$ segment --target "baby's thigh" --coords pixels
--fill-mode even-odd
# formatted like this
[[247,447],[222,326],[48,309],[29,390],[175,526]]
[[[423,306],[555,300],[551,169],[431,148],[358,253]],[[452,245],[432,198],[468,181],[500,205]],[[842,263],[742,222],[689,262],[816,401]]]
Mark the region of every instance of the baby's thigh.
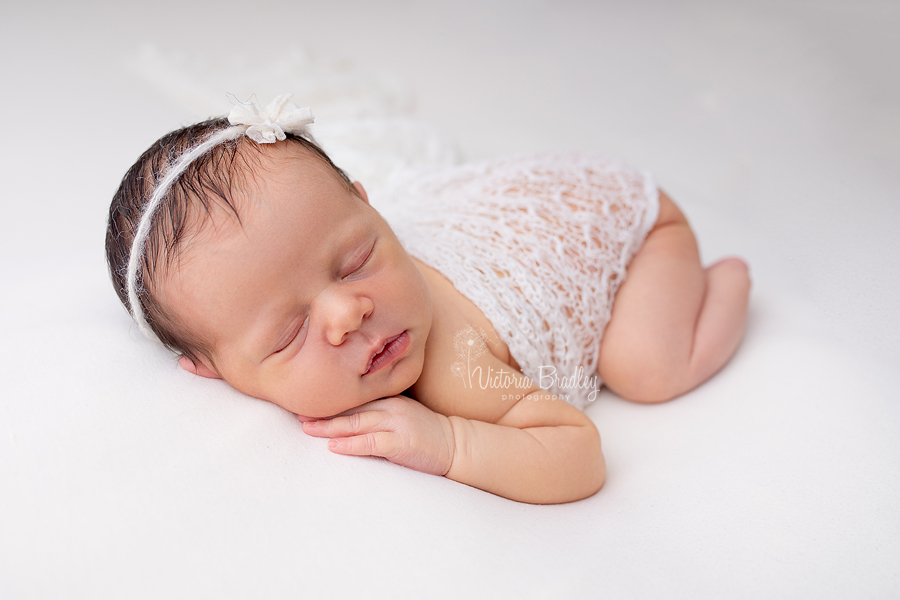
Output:
[[665,397],[669,382],[678,383],[685,359],[689,357],[697,315],[704,293],[705,279],[695,238],[683,213],[667,195],[660,191],[660,209],[657,221],[627,268],[627,275],[615,297],[610,318],[601,342],[598,368],[601,377],[610,389],[629,399]]

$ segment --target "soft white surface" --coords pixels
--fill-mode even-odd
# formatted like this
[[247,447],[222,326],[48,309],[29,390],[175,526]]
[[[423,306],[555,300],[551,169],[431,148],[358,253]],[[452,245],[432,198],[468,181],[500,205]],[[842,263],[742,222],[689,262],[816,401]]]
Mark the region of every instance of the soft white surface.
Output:
[[[136,3],[21,3],[2,8],[0,80],[5,119],[0,144],[3,217],[0,232],[0,597],[383,597],[896,597],[900,592],[900,416],[895,369],[900,359],[900,247],[894,242],[900,204],[900,83],[897,76],[899,9],[896,2],[622,3],[459,1],[442,5],[393,2]],[[416,115],[454,136],[467,160],[524,150],[599,149],[650,169],[690,216],[707,259],[738,252],[751,262],[755,284],[747,339],[732,363],[709,384],[667,406],[627,404],[607,392],[588,411],[603,435],[610,476],[601,494],[571,505],[544,507],[517,504],[443,479],[418,474],[380,461],[332,456],[284,411],[179,371],[172,358],[143,340],[116,300],[103,265],[102,242],[108,201],[126,167],[157,136],[198,116],[136,74],[129,61],[147,41],[189,56],[241,50],[251,65],[294,43],[396,82],[415,102]]]

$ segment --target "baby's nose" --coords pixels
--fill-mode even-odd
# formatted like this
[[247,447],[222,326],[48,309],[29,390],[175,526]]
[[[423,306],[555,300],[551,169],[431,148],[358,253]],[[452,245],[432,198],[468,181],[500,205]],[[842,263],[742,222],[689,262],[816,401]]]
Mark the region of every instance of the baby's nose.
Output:
[[374,311],[374,304],[369,298],[364,297],[335,295],[326,300],[327,306],[327,315],[325,323],[325,335],[328,342],[335,346],[342,344],[351,333],[359,329],[364,319]]

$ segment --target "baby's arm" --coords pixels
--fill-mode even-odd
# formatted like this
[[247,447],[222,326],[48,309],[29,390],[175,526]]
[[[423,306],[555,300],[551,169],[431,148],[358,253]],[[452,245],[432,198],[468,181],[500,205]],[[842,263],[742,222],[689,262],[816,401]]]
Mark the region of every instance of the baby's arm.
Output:
[[586,415],[558,398],[539,389],[517,402],[496,424],[457,416],[449,417],[454,433],[454,460],[447,477],[514,500],[533,503],[556,503],[573,501],[592,495],[601,488],[605,478],[605,466],[598,430]]
[[[314,436],[331,438],[328,449],[339,454],[379,456],[413,469],[439,475],[518,501],[534,503],[556,503],[574,501],[594,494],[604,483],[605,467],[598,430],[585,414],[531,383],[529,388],[496,389],[460,389],[458,380],[439,378],[442,388],[459,392],[426,394],[423,404],[402,396],[376,400],[333,418],[304,423],[304,432]],[[478,361],[485,372],[511,369],[489,353]],[[518,400],[503,399],[504,395],[518,397]]]

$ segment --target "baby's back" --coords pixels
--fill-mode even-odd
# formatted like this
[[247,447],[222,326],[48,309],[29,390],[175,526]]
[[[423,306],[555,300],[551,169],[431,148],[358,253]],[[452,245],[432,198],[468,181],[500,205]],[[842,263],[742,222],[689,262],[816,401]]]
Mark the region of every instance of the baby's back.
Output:
[[658,209],[657,190],[649,175],[612,160],[596,155],[573,153],[508,157],[456,168],[413,174],[398,184],[376,204],[410,254],[439,271],[484,313],[525,375],[581,409],[599,384],[596,372],[600,341],[610,314],[615,292],[625,275],[627,265],[655,221]]

